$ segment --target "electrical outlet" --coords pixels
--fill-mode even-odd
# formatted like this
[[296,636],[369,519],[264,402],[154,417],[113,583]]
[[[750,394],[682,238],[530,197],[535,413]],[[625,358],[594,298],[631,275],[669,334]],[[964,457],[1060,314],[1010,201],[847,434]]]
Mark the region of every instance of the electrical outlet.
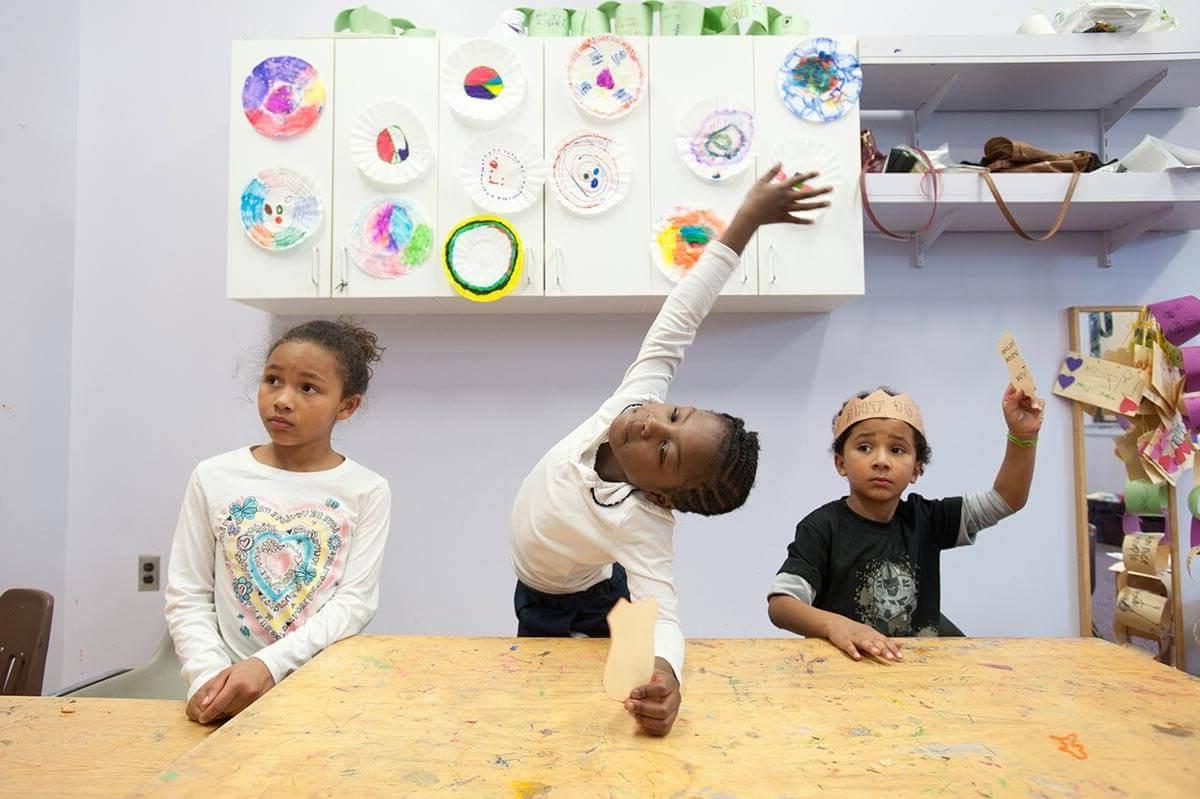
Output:
[[153,556],[143,555],[138,557],[138,591],[159,591],[160,556]]

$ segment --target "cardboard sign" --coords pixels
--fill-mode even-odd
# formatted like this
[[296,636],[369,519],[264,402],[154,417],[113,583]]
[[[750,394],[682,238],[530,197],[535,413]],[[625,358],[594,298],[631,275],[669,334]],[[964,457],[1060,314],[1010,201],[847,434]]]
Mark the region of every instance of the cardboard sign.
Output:
[[1006,331],[998,343],[998,349],[1009,371],[1010,381],[1014,387],[1022,391],[1030,398],[1036,398],[1037,389],[1028,366],[1023,358],[1011,333]]
[[633,689],[649,682],[654,672],[654,626],[658,616],[657,602],[652,596],[632,603],[620,598],[607,615],[610,634],[610,646],[603,676],[604,688],[609,697],[618,701],[626,700]]
[[1136,414],[1148,382],[1146,372],[1136,368],[1070,352],[1064,360],[1053,388],[1053,394],[1090,406],[1100,407],[1113,412],[1131,417]]

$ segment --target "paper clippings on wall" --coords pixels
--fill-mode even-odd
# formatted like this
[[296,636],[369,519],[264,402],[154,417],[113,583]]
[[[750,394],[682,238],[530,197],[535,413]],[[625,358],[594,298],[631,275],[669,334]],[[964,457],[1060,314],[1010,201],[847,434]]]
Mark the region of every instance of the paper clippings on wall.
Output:
[[632,603],[623,598],[619,599],[606,616],[610,632],[610,642],[603,675],[603,684],[608,697],[621,702],[628,698],[633,689],[649,682],[653,675],[655,661],[654,646],[654,628],[658,614],[657,601],[651,596]]
[[365,206],[351,229],[347,255],[361,271],[376,278],[389,279],[409,275],[425,262],[433,244],[433,232],[428,215],[419,205],[409,200],[394,198],[380,198],[372,201]]
[[487,39],[474,39],[463,43],[446,58],[442,70],[443,98],[455,114],[468,123],[485,124],[497,122],[514,112],[523,102],[527,88],[521,63],[516,54],[502,43]]
[[831,187],[833,191],[821,199],[828,200],[832,205],[809,211],[795,212],[795,216],[815,221],[821,218],[839,198],[844,179],[841,163],[833,150],[823,142],[811,138],[797,137],[783,140],[771,151],[770,163],[781,163],[781,180],[802,174],[815,172],[819,175],[811,180],[811,185],[818,187]]
[[1129,572],[1155,577],[1159,577],[1168,570],[1169,556],[1168,548],[1161,543],[1164,537],[1163,533],[1136,533],[1126,535],[1123,540],[1122,558],[1125,569]]
[[386,186],[400,186],[416,180],[425,175],[433,165],[434,151],[425,129],[418,118],[406,107],[396,102],[386,102],[368,108],[355,122],[350,139],[350,151],[355,164],[365,177]]
[[652,256],[654,263],[668,279],[677,282],[687,275],[695,265],[709,242],[720,238],[726,227],[726,222],[709,208],[690,204],[682,204],[676,206],[668,213],[658,220],[653,231]]
[[632,179],[630,164],[623,147],[613,139],[595,131],[581,131],[569,135],[557,145],[551,169],[551,184],[554,195],[564,208],[579,215],[588,216],[602,213],[616,206],[627,195]]
[[267,58],[255,66],[243,84],[242,105],[246,117],[255,130],[268,137],[284,138],[296,135],[308,129],[319,119],[325,102],[325,87],[316,69],[308,62],[298,57],[283,55]]
[[795,116],[810,122],[827,122],[842,118],[858,101],[862,86],[862,70],[856,55],[840,48],[838,42],[830,38],[822,37],[809,40],[789,53],[778,71],[777,84],[780,99]]
[[313,181],[300,173],[284,168],[268,168],[259,172],[244,188],[240,200],[240,216],[243,227],[251,241],[264,250],[275,252],[287,250],[298,245],[318,229],[323,221],[323,204]]
[[1070,352],[1064,360],[1052,390],[1055,395],[1076,401],[1090,407],[1098,407],[1127,416],[1134,416],[1137,412],[1147,384],[1146,374],[1142,370],[1093,357]]
[[1115,619],[1117,623],[1136,631],[1158,636],[1166,629],[1169,613],[1169,602],[1167,597],[1140,588],[1126,587],[1119,592],[1117,599]]
[[1011,332],[1006,331],[998,343],[998,350],[1008,369],[1010,376],[1010,381],[1014,387],[1022,391],[1030,398],[1036,398],[1037,390],[1035,381],[1026,362],[1022,356]]
[[477,216],[462,221],[453,228],[446,238],[443,249],[443,267],[450,284],[461,297],[478,302],[492,302],[505,296],[513,290],[519,281],[523,267],[524,249],[516,230],[507,220],[494,216]]
[[464,187],[469,197],[482,209],[496,213],[514,214],[534,206],[541,198],[547,170],[539,147],[523,136],[509,129],[481,135],[466,148],[460,172]]
[[568,57],[565,77],[569,94],[580,109],[593,116],[606,119],[618,118],[627,115],[637,106],[645,93],[646,71],[635,49],[629,41],[619,36],[604,34],[587,38]]
[[1180,346],[1192,338],[1200,334],[1200,298],[1193,296],[1183,296],[1151,304],[1147,308],[1158,322],[1166,339],[1175,346]]
[[713,181],[725,180],[740,174],[752,165],[755,135],[755,120],[752,110],[739,101],[727,98],[708,98],[695,105],[681,121],[676,138],[677,150],[684,164],[700,178]]

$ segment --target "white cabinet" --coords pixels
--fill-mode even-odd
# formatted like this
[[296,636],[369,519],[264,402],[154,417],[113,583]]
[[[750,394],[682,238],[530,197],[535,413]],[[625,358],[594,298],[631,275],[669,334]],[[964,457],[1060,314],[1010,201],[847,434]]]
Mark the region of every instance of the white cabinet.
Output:
[[[696,204],[710,209],[729,223],[756,175],[758,167],[752,158],[740,174],[716,182],[700,177],[687,167],[678,151],[677,138],[681,123],[691,115],[698,102],[707,106],[710,99],[728,100],[731,107],[753,111],[755,106],[753,44],[749,37],[714,37],[703,40],[704,58],[697,58],[697,40],[689,37],[661,37],[650,40],[649,98],[650,102],[650,163],[651,222],[656,221],[678,204]],[[759,293],[756,240],[751,240],[744,251],[741,265],[728,280],[721,294],[753,295]],[[652,269],[652,287],[653,294],[667,294],[674,285],[659,269]],[[693,87],[703,87],[703,91],[684,90]]]
[[[441,271],[439,242],[443,230],[438,221],[438,166],[444,151],[439,145],[438,86],[438,42],[432,38],[349,38],[336,40],[336,113],[333,120],[333,297],[424,297],[453,295]],[[386,268],[372,266],[362,249],[354,250],[354,230],[362,212],[371,202],[389,199],[407,201],[415,213],[406,219],[420,224],[422,220],[432,228],[432,242],[424,262],[411,268],[398,256],[391,256]],[[395,147],[401,147],[409,159],[428,157],[419,148],[432,148],[433,164],[398,186],[370,178],[359,165],[366,133],[383,134],[381,126],[392,126]],[[376,176],[394,181],[393,176],[377,171]],[[393,117],[403,123],[395,126]]]
[[[805,226],[774,224],[758,231],[759,294],[766,296],[802,296],[818,298],[812,307],[833,307],[864,293],[864,261],[861,198],[858,185],[860,112],[857,103],[836,121],[810,122],[793,115],[780,99],[776,77],[789,52],[806,40],[774,36],[754,38],[756,110],[759,127],[759,161],[766,167],[779,144],[794,140],[832,157],[825,178],[835,177],[834,192],[829,197],[831,204],[813,225]],[[858,40],[851,36],[837,36],[840,49],[855,52]],[[815,184],[824,185],[820,178]]]
[[[464,155],[473,142],[490,132],[515,133],[532,143],[540,153],[545,153],[543,100],[544,86],[542,39],[520,38],[491,43],[508,48],[516,58],[525,84],[524,99],[510,114],[494,122],[468,122],[458,116],[445,99],[452,93],[464,91],[461,76],[446,74],[440,76],[440,99],[438,111],[438,141],[441,156],[437,167],[438,183],[438,213],[440,236],[436,255],[440,260],[441,245],[446,235],[461,220],[477,215],[494,213],[477,206],[467,194],[461,173]],[[496,214],[512,223],[524,246],[524,269],[520,284],[503,302],[518,296],[538,296],[543,295],[545,222],[547,187],[543,183],[537,203],[518,212]],[[444,38],[440,40],[440,57],[437,73],[458,48],[472,39]],[[442,276],[443,294],[453,292]],[[457,300],[465,307],[468,300]]]
[[[567,90],[565,73],[569,56],[584,40],[576,38],[545,38],[545,99],[547,163],[552,164],[559,143],[572,134],[587,130],[597,131],[617,142],[625,152],[632,178],[626,195],[615,207],[595,216],[581,216],[566,210],[556,198],[546,198],[546,295],[551,296],[648,296],[651,290],[650,233],[652,226],[649,98],[644,95],[631,112],[617,119],[595,119],[578,108]],[[643,66],[648,66],[647,37],[627,37]]]
[[[233,43],[230,85],[230,143],[227,242],[227,294],[236,300],[329,297],[331,281],[331,188],[333,125],[334,49],[332,40],[289,40]],[[297,59],[309,64],[323,85],[324,102],[314,121],[295,135],[271,135],[281,131],[266,118],[259,122],[266,134],[254,128],[242,104],[245,85],[257,66],[272,58],[253,78],[247,99],[252,109],[268,106],[280,112],[288,106],[294,107],[293,126],[316,111],[316,85]],[[268,97],[270,77],[298,74],[308,94],[302,95],[278,89]],[[318,227],[292,246],[280,248],[297,229],[293,216],[301,217],[302,229],[307,230],[317,208],[312,194],[324,215]],[[274,175],[290,178],[276,188],[259,182],[246,191],[263,170],[274,170]],[[303,181],[304,192],[293,192],[292,177]],[[247,224],[270,250],[256,243],[247,232]],[[263,212],[266,204],[271,205],[271,214]]]

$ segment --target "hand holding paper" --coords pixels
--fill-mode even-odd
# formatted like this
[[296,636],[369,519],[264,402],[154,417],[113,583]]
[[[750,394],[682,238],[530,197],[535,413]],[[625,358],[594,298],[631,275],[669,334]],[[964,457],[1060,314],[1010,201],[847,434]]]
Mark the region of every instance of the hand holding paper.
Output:
[[1028,367],[1019,350],[1011,332],[1006,332],[998,343],[998,349],[1009,371],[1012,385],[1024,392],[1030,399],[1036,399],[1037,389]]
[[1025,441],[1036,439],[1043,423],[1044,401],[1028,394],[1013,384],[1008,384],[1002,402],[1003,413],[1010,433],[1015,437]]

